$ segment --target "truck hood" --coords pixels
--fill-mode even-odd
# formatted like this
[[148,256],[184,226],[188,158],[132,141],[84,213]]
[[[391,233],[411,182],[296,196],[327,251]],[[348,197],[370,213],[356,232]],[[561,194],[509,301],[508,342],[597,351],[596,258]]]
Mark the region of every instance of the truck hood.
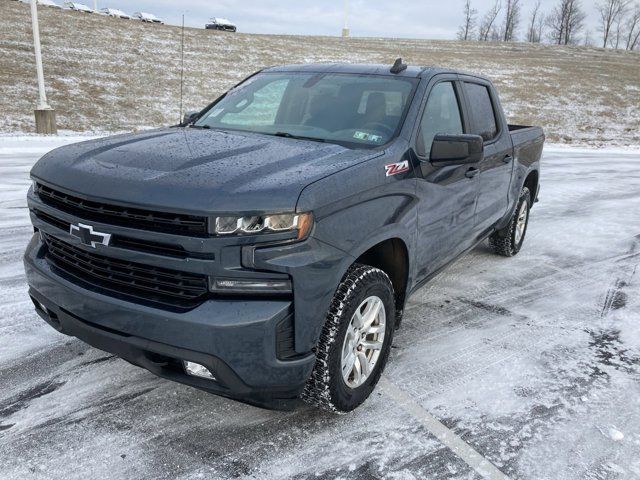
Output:
[[168,128],[141,133],[122,135],[78,143],[53,150],[37,162],[31,173],[33,177],[49,184],[96,199],[178,211],[200,213],[231,213],[236,212],[259,213],[293,211],[301,191],[310,183],[373,157],[380,155],[379,151],[348,149],[337,145],[248,133],[186,128]]

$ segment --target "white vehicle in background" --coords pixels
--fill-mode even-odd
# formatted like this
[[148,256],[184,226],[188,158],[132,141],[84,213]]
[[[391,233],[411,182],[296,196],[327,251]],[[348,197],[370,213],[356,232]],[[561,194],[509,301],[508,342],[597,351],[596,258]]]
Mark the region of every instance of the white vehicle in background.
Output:
[[153,14],[145,12],[134,12],[133,17],[144,22],[153,23],[163,24],[164,22]]
[[94,12],[91,8],[84,4],[76,2],[65,2],[64,6],[68,9],[88,13],[94,13]]
[[40,5],[50,7],[57,8],[61,9],[62,7],[51,0],[37,0],[37,4]]
[[121,10],[117,9],[109,8],[101,8],[100,13],[110,16],[120,18],[127,19],[131,19],[132,17]]
[[[63,7],[50,0],[37,0],[37,5],[50,7],[57,8],[61,9]],[[29,4],[31,0],[20,0],[21,2],[22,3]]]
[[236,32],[237,26],[226,18],[213,17],[208,24],[205,25],[205,29],[219,30],[224,31],[232,32]]

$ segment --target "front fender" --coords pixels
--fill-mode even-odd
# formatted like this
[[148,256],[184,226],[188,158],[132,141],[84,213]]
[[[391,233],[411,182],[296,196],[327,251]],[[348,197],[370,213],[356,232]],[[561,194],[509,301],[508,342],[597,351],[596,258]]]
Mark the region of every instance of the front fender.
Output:
[[388,175],[388,165],[404,161],[408,157],[405,150],[400,147],[387,152],[383,155],[369,160],[307,186],[301,193],[297,207],[297,211],[313,211],[315,219],[314,237],[351,255],[357,257],[368,248],[385,239],[394,237],[401,238],[411,253],[415,244],[416,220],[416,178],[413,168],[394,175]]

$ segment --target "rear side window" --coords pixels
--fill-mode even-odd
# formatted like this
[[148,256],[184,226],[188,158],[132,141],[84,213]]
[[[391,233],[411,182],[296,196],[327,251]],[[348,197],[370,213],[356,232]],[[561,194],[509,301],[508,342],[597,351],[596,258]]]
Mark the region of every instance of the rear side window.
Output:
[[434,137],[438,134],[462,134],[463,130],[462,121],[457,96],[452,82],[442,82],[435,85],[432,89],[429,95],[420,126],[418,141],[418,150],[421,155],[429,154]]
[[489,90],[486,86],[473,83],[465,83],[465,86],[470,107],[472,120],[471,125],[471,133],[482,136],[485,141],[489,141],[493,139],[497,136],[498,130],[496,118]]

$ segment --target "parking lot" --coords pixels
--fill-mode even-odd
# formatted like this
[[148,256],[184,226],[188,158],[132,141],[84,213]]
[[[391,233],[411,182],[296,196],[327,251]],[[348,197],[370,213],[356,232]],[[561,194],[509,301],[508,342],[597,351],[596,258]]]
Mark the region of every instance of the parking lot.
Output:
[[507,476],[514,479],[595,479],[640,478],[640,217],[640,151],[547,148],[543,157],[540,202],[535,205],[522,253],[510,259],[493,255],[484,245],[477,248],[412,296],[379,389],[362,407],[348,415],[336,416],[304,407],[294,412],[271,412],[237,403],[157,378],[150,373],[54,331],[37,316],[28,297],[21,256],[31,234],[25,197],[31,166],[42,152],[29,146],[4,148],[0,137],[0,455],[0,477],[8,479],[41,478],[230,478],[459,479]]

